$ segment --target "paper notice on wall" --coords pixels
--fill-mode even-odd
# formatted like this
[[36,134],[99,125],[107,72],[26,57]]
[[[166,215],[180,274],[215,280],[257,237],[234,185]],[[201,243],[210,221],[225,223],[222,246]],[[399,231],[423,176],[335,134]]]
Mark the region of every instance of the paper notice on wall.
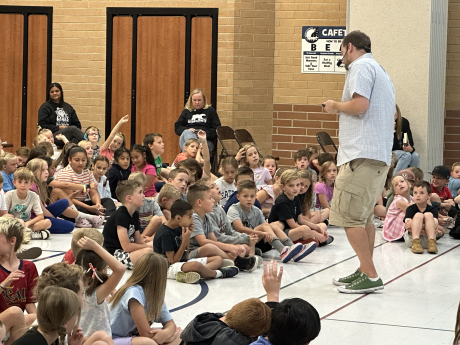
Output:
[[345,74],[345,69],[343,65],[337,66],[338,60],[342,58],[340,48],[343,38],[346,34],[346,27],[332,26],[302,26],[302,62],[301,73],[324,73]]

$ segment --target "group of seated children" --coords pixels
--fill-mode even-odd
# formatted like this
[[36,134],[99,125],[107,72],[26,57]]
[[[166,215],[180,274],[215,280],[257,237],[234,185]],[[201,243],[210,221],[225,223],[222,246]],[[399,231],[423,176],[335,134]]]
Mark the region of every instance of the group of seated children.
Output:
[[[73,232],[71,256],[66,255],[65,261],[48,266],[38,275],[34,262],[18,259],[16,254],[20,248],[25,228],[17,218],[0,218],[0,262],[4,270],[0,270],[3,276],[0,287],[0,336],[7,345],[67,343],[72,345],[153,344],[242,344],[308,344],[318,336],[321,328],[319,315],[314,307],[300,298],[286,299],[280,303],[279,298],[283,267],[278,271],[277,262],[264,263],[262,283],[267,295],[266,304],[255,298],[243,301],[233,306],[227,314],[207,312],[198,315],[182,330],[175,323],[165,303],[166,283],[173,266],[182,266],[172,269],[181,272],[184,280],[188,278],[184,272],[199,270],[202,275],[211,278],[233,274],[238,271],[230,266],[218,269],[224,262],[220,256],[180,263],[185,252],[193,226],[193,210],[188,202],[177,200],[170,211],[175,215],[158,230],[159,242],[166,256],[151,252],[145,252],[136,259],[131,276],[116,290],[125,272],[125,266],[102,247],[103,239],[99,231],[93,228],[83,228]],[[141,186],[136,186],[136,195],[129,196],[134,207],[143,196]],[[182,243],[176,243],[177,230],[181,231]],[[153,322],[161,325],[157,328],[151,327]]]
[[388,210],[385,217],[383,228],[383,237],[388,241],[404,241],[411,248],[413,253],[422,254],[426,248],[429,253],[438,253],[437,242],[449,229],[451,234],[455,238],[455,228],[454,223],[457,215],[460,198],[458,194],[460,186],[460,163],[454,163],[451,170],[444,166],[436,166],[430,174],[432,175],[431,184],[423,179],[423,172],[415,170],[402,170],[392,180],[387,202]]

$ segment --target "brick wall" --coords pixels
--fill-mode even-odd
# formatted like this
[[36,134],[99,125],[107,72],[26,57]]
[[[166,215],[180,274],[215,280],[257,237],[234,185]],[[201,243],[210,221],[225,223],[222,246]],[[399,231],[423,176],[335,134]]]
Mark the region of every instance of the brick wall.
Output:
[[304,149],[308,146],[314,145],[319,147],[316,137],[316,132],[327,132],[332,138],[337,146],[338,144],[338,115],[333,115],[322,112],[322,106],[314,105],[292,104],[274,104],[273,119],[273,150],[272,154],[279,157],[278,166],[289,167],[293,165],[293,155],[297,150]]
[[321,103],[328,99],[340,100],[342,93],[345,76],[328,74],[301,74],[301,32],[302,26],[312,25],[325,26],[346,26],[346,0],[315,0],[300,2],[292,0],[277,0],[275,7],[275,41],[274,78],[273,141],[272,145],[273,155],[280,157],[279,165],[288,167],[293,165],[293,154],[298,150],[311,145],[319,146],[316,139],[316,133],[320,131],[327,131],[337,144],[338,126],[338,116],[322,113]]
[[444,143],[444,164],[450,167],[455,162],[460,161],[460,0],[449,0],[447,47],[446,91],[446,101],[445,105],[446,109]]

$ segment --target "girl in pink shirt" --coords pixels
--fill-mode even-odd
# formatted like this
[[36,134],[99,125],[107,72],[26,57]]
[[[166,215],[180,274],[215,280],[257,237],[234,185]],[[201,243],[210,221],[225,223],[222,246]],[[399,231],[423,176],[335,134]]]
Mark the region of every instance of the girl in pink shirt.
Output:
[[113,159],[114,153],[118,148],[125,146],[125,137],[119,130],[121,126],[129,121],[129,115],[125,115],[124,117],[119,120],[119,121],[112,130],[109,136],[105,141],[100,148],[100,155],[106,156],[109,161],[110,165],[113,163]]
[[333,195],[334,186],[335,180],[337,176],[337,166],[332,161],[328,161],[323,164],[321,168],[319,176],[320,182],[315,184],[315,192],[317,196],[316,201],[316,209],[325,209],[330,208],[330,203],[332,199]]
[[383,227],[383,237],[388,241],[393,241],[401,239],[403,236],[405,231],[404,220],[406,209],[414,200],[410,193],[410,189],[409,184],[403,176],[395,176],[392,181],[392,186],[395,196],[387,211]]
[[155,188],[156,174],[156,170],[153,156],[149,148],[138,144],[137,144],[132,147],[130,154],[132,165],[131,172],[142,172],[146,175],[147,179],[146,186],[144,190],[144,195],[147,197],[154,197],[157,193]]
[[263,158],[260,154],[259,150],[255,144],[249,144],[240,149],[235,158],[243,166],[247,166],[253,170],[254,174],[254,181],[258,189],[262,184],[273,185],[272,177],[268,169],[262,166],[262,162],[261,159]]

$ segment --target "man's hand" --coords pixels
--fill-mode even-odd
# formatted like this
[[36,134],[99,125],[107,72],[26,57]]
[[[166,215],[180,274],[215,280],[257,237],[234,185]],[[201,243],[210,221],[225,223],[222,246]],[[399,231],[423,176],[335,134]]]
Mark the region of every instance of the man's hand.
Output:
[[324,108],[325,112],[329,113],[330,114],[337,114],[339,112],[336,105],[336,102],[332,100],[328,100],[323,104],[325,104]]

